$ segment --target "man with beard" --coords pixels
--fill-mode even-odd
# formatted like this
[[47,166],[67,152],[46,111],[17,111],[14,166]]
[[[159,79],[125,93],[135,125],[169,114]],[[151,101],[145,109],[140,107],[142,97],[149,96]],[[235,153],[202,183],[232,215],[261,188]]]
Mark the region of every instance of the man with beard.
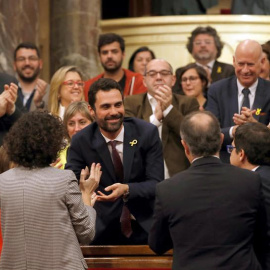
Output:
[[93,163],[100,163],[102,168],[102,175],[99,187],[97,191],[98,196],[95,208],[97,212],[96,235],[93,244],[109,245],[126,244],[147,244],[147,239],[152,220],[153,208],[156,184],[164,179],[164,175],[162,151],[162,147],[157,128],[153,125],[137,118],[124,118],[124,113],[123,96],[120,85],[116,81],[106,78],[102,78],[92,84],[89,93],[90,114],[95,118],[95,122],[82,130],[72,137],[71,145],[68,154],[66,168],[73,170],[79,181],[81,169]]
[[114,80],[119,83],[122,89],[125,96],[146,92],[146,89],[143,83],[143,78],[141,74],[132,72],[132,71],[122,68],[122,63],[125,56],[125,43],[124,39],[120,36],[116,34],[112,33],[107,33],[109,34],[104,34],[99,37],[98,50],[101,63],[104,69],[104,72],[93,78],[87,81],[86,81],[84,90],[85,92],[85,99],[88,100],[88,93],[91,85],[96,81],[101,78],[109,78]]
[[17,46],[14,52],[14,69],[17,73],[19,82],[18,97],[24,105],[26,111],[32,111],[38,109],[43,109],[47,107],[48,101],[49,91],[49,87],[47,83],[43,80],[39,78],[40,71],[43,64],[40,58],[40,54],[39,50],[35,44],[29,43],[22,43]]
[[159,131],[160,137],[162,141],[163,147],[165,178],[171,177],[177,173],[188,168],[189,162],[185,155],[184,148],[179,142],[181,141],[180,132],[180,125],[185,115],[189,114],[191,112],[199,109],[199,104],[195,98],[174,94],[172,92],[172,87],[175,81],[175,77],[171,65],[166,61],[162,59],[152,59],[146,66],[144,81],[148,92],[146,93],[136,95],[125,98],[125,106],[126,116],[143,119],[157,126]]
[[[234,75],[234,68],[232,65],[216,61],[220,57],[223,45],[215,29],[209,26],[206,27],[198,27],[194,30],[193,30],[186,46],[189,52],[195,60],[197,65],[202,66],[207,72],[209,76],[209,82],[214,82]],[[180,77],[182,66],[176,70],[176,82],[173,88],[173,92],[180,94],[184,94],[181,86]]]

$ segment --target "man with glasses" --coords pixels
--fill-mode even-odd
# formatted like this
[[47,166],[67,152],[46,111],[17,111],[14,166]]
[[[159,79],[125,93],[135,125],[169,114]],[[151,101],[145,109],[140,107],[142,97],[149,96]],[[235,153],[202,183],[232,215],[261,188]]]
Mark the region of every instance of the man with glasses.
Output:
[[38,109],[43,109],[47,107],[48,101],[49,91],[49,87],[47,83],[43,80],[39,78],[40,72],[42,68],[43,64],[40,58],[40,54],[39,50],[35,44],[29,43],[20,43],[16,48],[14,52],[14,69],[17,73],[19,82],[18,97],[23,104],[26,111],[32,111]]
[[257,172],[263,179],[262,184],[264,195],[266,199],[267,204],[270,210],[270,130],[263,124],[256,122],[252,123],[247,123],[237,127],[232,145],[227,145],[227,149],[230,154],[230,163],[235,166]]
[[[216,60],[220,57],[223,45],[217,32],[214,28],[208,26],[206,27],[198,27],[194,30],[193,30],[186,46],[189,52],[195,60],[197,65],[201,66],[207,71],[209,79],[209,83],[217,81],[221,79],[229,77],[234,75],[234,68],[232,65],[223,63]],[[182,67],[176,70],[176,82],[172,90],[176,93],[184,94],[181,86],[180,77]]]
[[147,121],[157,126],[159,130],[159,134],[162,141],[163,147],[165,178],[168,178],[181,171],[186,169],[189,165],[189,163],[185,156],[184,150],[180,142],[181,139],[179,134],[181,122],[185,115],[191,112],[199,109],[199,104],[195,98],[179,95],[172,93],[172,87],[175,82],[175,78],[171,65],[166,61],[162,59],[152,59],[146,66],[144,79],[144,83],[147,88],[147,93],[126,97],[124,102],[126,111],[125,115],[139,118]]

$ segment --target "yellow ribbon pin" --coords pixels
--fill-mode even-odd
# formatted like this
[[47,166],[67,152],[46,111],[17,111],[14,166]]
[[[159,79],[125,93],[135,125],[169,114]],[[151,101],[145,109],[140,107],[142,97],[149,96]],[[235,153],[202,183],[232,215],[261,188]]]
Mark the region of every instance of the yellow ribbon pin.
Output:
[[259,108],[257,108],[255,113],[256,115],[260,115],[261,111],[261,109]]
[[133,141],[129,142],[131,146],[136,145],[138,141],[135,139]]
[[221,73],[222,71],[222,69],[220,65],[217,69],[217,73]]

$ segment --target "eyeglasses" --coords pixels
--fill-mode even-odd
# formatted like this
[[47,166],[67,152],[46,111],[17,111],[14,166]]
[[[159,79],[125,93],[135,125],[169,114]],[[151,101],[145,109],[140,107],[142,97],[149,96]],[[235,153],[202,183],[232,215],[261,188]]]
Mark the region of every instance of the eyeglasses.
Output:
[[19,62],[25,62],[27,60],[30,62],[34,62],[39,60],[39,57],[35,56],[31,56],[27,57],[20,57],[16,58],[16,61]]
[[227,147],[227,151],[230,155],[235,147],[236,148],[237,147],[230,145],[225,146]]
[[188,77],[183,77],[181,80],[182,83],[187,83],[188,79],[191,83],[193,83],[200,77],[196,76],[192,76]]
[[75,85],[77,85],[77,86],[82,88],[83,86],[84,88],[84,83],[83,81],[79,81],[67,80],[69,81],[65,81],[61,84],[66,85],[70,88],[74,88]]
[[213,44],[213,41],[211,40],[199,40],[192,42],[195,44],[193,45],[199,46],[203,44],[204,42],[205,45],[209,45]]
[[157,74],[160,74],[161,77],[165,77],[173,74],[172,73],[172,72],[168,70],[155,71],[151,70],[153,71],[146,72],[146,76],[148,76],[152,78],[156,78]]

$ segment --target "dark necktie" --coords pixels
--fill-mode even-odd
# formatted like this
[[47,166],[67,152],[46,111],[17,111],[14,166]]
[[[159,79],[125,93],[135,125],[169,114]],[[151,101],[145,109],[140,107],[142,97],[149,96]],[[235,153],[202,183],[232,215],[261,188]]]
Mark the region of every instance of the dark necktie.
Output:
[[250,90],[245,88],[242,90],[242,92],[244,96],[242,107],[245,107],[250,108],[250,103],[249,98]]
[[117,180],[117,181],[122,182],[123,182],[124,177],[123,176],[123,165],[119,154],[116,148],[116,141],[110,141],[109,144],[111,145],[112,149],[112,159],[114,167]]
[[[119,182],[123,182],[124,178],[123,169],[123,165],[120,157],[118,152],[116,148],[116,141],[111,141],[109,142],[112,148],[112,159],[114,166],[115,172],[117,179]],[[128,238],[130,237],[132,233],[131,220],[131,215],[129,210],[127,206],[124,203],[120,219],[121,226],[121,230],[123,234],[124,235]]]

